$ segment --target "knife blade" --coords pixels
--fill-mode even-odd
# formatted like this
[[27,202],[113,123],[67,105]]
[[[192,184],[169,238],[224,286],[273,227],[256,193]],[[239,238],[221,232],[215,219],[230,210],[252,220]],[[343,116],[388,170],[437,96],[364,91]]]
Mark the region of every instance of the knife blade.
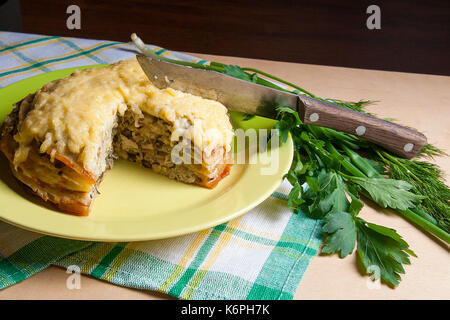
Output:
[[155,59],[142,55],[138,55],[137,59],[148,78],[159,89],[170,88],[220,102],[230,110],[275,119],[277,115],[275,106],[286,106],[297,112],[302,122],[308,124],[325,127],[352,134],[364,138],[406,158],[410,158],[417,154],[427,142],[426,136],[415,130],[371,116],[303,95],[298,95],[257,84],[214,71],[175,64]]
[[168,87],[208,99],[219,101],[230,110],[276,119],[276,112],[273,106],[278,102],[297,111],[297,104],[298,100],[297,95],[274,89],[254,84],[250,82],[216,72],[203,69],[182,66],[154,59],[142,55],[137,57],[140,64],[146,74],[154,85],[160,89],[164,89]]

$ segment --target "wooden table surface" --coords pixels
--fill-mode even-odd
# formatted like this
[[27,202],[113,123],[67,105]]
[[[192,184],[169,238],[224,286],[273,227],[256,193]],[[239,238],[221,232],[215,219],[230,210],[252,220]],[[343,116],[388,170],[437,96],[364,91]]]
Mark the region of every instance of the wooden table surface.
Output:
[[[193,54],[205,59],[261,69],[297,84],[319,96],[347,100],[371,99],[378,102],[367,109],[381,117],[397,118],[402,124],[417,128],[426,134],[430,142],[450,153],[450,77],[322,66],[198,54]],[[399,216],[391,212],[383,211],[369,203],[360,214],[368,221],[396,229],[410,245],[419,258],[412,258],[411,265],[405,267],[406,272],[399,287],[395,289],[391,289],[384,285],[374,288],[368,285],[367,277],[361,275],[356,268],[355,254],[342,260],[336,256],[318,256],[312,260],[297,290],[295,299],[450,299],[450,247],[423,233]],[[170,297],[157,293],[124,288],[85,276],[81,280],[81,289],[70,290],[66,288],[67,273],[62,268],[51,267],[22,282],[0,292],[0,300],[7,299],[162,299]],[[450,157],[440,157],[435,160],[446,173],[447,181],[450,176]]]

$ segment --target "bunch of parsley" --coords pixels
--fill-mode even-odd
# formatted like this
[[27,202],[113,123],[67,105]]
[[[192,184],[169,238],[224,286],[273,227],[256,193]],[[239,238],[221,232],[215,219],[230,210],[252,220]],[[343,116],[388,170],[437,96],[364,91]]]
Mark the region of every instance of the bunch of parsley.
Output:
[[[293,165],[285,177],[293,185],[287,203],[294,213],[302,211],[312,218],[323,220],[322,230],[326,235],[322,252],[326,254],[338,254],[342,259],[356,250],[358,262],[373,279],[379,278],[390,286],[397,286],[404,271],[403,265],[410,263],[409,256],[416,256],[409,246],[395,230],[368,222],[357,216],[365,204],[360,200],[362,196],[372,200],[383,208],[388,208],[398,213],[423,230],[450,244],[450,190],[443,180],[441,170],[432,163],[415,159],[411,160],[400,158],[376,145],[354,136],[326,128],[307,125],[301,122],[297,113],[287,106],[277,105],[278,121],[275,126],[282,143],[291,135],[296,150]],[[146,46],[134,33],[131,38],[141,52],[149,56],[178,64],[220,72],[241,79],[277,89],[305,95],[330,102],[362,113],[369,101],[349,102],[331,99],[323,99],[289,82],[259,70],[212,62],[204,65],[170,59],[158,56]],[[419,156],[432,156],[445,154],[434,146],[426,145]],[[251,119],[250,115],[244,119]]]

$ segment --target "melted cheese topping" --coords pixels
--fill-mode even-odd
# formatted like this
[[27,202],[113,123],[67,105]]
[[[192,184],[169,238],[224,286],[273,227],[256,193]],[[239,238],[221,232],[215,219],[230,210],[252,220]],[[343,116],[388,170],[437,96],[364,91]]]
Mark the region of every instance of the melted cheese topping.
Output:
[[21,123],[14,138],[19,144],[14,160],[16,166],[27,159],[28,151],[33,140],[40,143],[40,153],[54,153],[55,148],[61,155],[69,155],[77,160],[88,171],[98,176],[105,170],[105,160],[100,156],[102,144],[109,139],[118,115],[123,115],[127,108],[138,109],[173,124],[172,140],[177,141],[181,136],[190,139],[208,155],[218,146],[224,146],[229,150],[233,135],[231,125],[227,117],[227,107],[217,102],[168,88],[163,90],[158,89],[149,81],[136,59],[121,61],[108,67],[77,70],[69,77],[51,82],[36,94],[33,109]]

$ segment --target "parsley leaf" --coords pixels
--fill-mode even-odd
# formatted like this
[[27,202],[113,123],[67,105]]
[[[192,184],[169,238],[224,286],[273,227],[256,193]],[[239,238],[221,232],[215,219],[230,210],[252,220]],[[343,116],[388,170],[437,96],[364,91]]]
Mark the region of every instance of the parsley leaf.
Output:
[[390,207],[391,209],[405,210],[416,206],[424,197],[413,193],[409,191],[412,187],[409,183],[401,180],[388,179],[382,178],[373,178],[347,177],[350,181],[358,185],[370,194],[371,199],[384,208]]
[[292,211],[297,212],[296,208],[300,206],[304,201],[304,199],[300,197],[301,193],[302,193],[303,187],[297,182],[296,182],[290,192],[288,196],[288,205]]
[[400,275],[405,273],[402,264],[410,264],[409,255],[416,256],[409,248],[408,245],[395,230],[378,225],[368,223],[362,219],[357,218],[356,222],[358,242],[357,254],[360,261],[367,273],[373,273],[375,279],[379,278],[389,285],[393,286],[397,286],[401,279]]
[[239,66],[233,65],[224,65],[225,74],[243,80],[256,83],[258,82],[258,77],[255,73],[251,75],[242,70]]
[[290,132],[297,124],[299,120],[299,117],[297,112],[288,107],[277,107],[277,112],[280,116],[280,120],[275,124],[274,129],[278,131],[278,135],[283,143],[286,142]]
[[339,256],[342,258],[352,253],[355,246],[357,235],[356,228],[353,216],[346,212],[332,212],[327,215],[324,220],[325,222],[321,230],[329,235],[326,237],[324,246],[321,251],[324,253],[330,254],[339,252]]
[[[317,178],[309,177],[309,185],[313,185],[317,183],[318,189],[316,190],[310,187],[303,194],[304,203],[301,204],[301,207],[309,216],[317,219],[325,217],[327,213],[332,212],[347,211],[350,204],[345,194],[344,187],[344,183],[335,172],[329,172],[322,170]],[[311,180],[317,180],[312,184]]]

